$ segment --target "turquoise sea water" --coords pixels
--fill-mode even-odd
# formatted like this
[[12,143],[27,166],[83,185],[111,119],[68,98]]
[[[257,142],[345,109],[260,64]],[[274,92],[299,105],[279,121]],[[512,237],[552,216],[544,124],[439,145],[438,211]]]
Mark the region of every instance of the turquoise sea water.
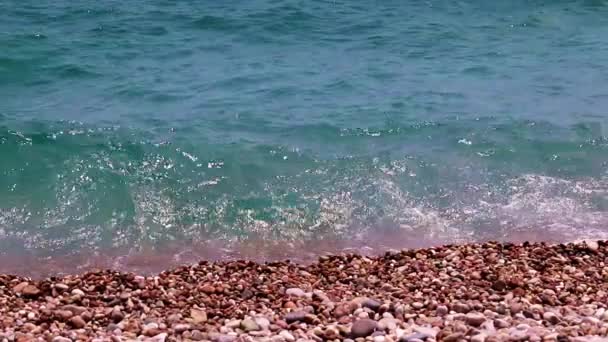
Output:
[[27,255],[45,258],[110,250],[133,253],[147,247],[158,251],[167,246],[191,246],[212,241],[225,252],[236,243],[274,242],[293,254],[307,252],[287,243],[307,241],[308,246],[378,248],[415,246],[439,243],[522,238],[566,240],[605,237],[608,231],[608,0],[422,1],[261,1],[0,1],[0,251],[5,255]]

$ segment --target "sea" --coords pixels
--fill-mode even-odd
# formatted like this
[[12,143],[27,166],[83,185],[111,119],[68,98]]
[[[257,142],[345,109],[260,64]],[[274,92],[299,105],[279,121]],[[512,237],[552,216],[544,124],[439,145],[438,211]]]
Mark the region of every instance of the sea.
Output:
[[286,259],[305,262],[326,253],[378,254],[397,249],[494,240],[562,242],[608,238],[608,0],[367,0],[248,0],[66,1],[0,0],[0,271],[36,276],[101,268],[153,272],[202,259],[223,260],[241,258],[260,260]]

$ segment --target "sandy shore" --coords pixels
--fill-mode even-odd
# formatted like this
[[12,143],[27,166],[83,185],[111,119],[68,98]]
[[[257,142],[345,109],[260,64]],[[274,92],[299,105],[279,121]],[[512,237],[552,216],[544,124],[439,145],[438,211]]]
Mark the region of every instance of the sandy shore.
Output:
[[207,263],[181,267],[150,277],[112,271],[92,272],[76,276],[53,277],[40,281],[0,274],[0,339],[11,341],[73,341],[77,340],[116,341],[142,340],[159,341],[193,340],[222,342],[247,341],[287,342],[300,341],[416,342],[425,341],[603,341],[608,334],[608,274],[607,259],[608,243],[600,241],[555,245],[538,243],[510,244],[489,243],[477,245],[448,246],[391,253],[378,257],[355,255],[322,256],[318,262],[306,265],[283,262],[262,264],[246,261]]

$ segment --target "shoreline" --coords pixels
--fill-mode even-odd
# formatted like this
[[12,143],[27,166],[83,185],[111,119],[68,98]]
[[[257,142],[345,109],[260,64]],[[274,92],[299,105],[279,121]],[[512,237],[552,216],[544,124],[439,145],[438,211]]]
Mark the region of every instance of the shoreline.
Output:
[[195,265],[177,267],[149,277],[109,270],[46,278],[38,281],[11,275],[0,275],[0,339],[11,341],[120,341],[139,340],[162,341],[201,340],[218,342],[371,341],[375,342],[466,341],[604,341],[608,333],[608,271],[606,267],[608,244],[602,240],[564,244],[528,243],[517,244],[492,242],[477,244],[454,245],[389,252],[381,256],[365,256],[357,254],[326,255],[311,263],[235,261],[201,262]]

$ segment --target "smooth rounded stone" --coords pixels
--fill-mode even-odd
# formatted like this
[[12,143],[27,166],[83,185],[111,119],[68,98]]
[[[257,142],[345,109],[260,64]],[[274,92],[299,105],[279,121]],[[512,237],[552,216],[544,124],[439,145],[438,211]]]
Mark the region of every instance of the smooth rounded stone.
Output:
[[351,331],[351,336],[355,338],[364,337],[368,336],[378,329],[378,323],[370,319],[359,319],[352,324]]
[[240,327],[241,323],[241,320],[235,319],[237,320],[231,320],[225,323],[224,326],[228,328],[233,330]]
[[589,240],[585,240],[585,244],[588,249],[592,251],[596,251],[599,249],[599,245],[598,245],[597,241]]
[[73,341],[69,338],[68,338],[61,336],[57,336],[52,339],[52,342],[71,342]]
[[306,296],[306,292],[303,290],[299,288],[290,288],[286,290],[285,293],[287,296],[304,297]]
[[215,342],[234,342],[238,337],[234,335],[224,334],[220,334],[222,335],[217,336],[215,340]]
[[303,311],[294,311],[296,312],[291,312],[285,315],[285,321],[289,324],[297,322],[302,322],[306,321],[307,313]]
[[55,312],[54,310],[54,315],[65,321],[66,321],[69,319],[73,316],[74,316],[73,312],[68,310],[56,310]]
[[473,342],[485,342],[487,335],[483,333],[479,333],[471,337],[470,341]]
[[74,296],[81,296],[79,297],[85,296],[85,293],[81,290],[76,288],[71,291],[71,294]]
[[506,320],[502,319],[496,319],[495,321],[494,319],[494,324],[497,329],[501,329],[510,327],[511,325]]
[[256,324],[260,327],[261,330],[268,330],[270,326],[270,322],[267,318],[263,317],[256,317],[254,320]]
[[146,341],[153,342],[165,342],[167,338],[168,334],[166,333],[160,333],[153,336],[149,339]]
[[399,342],[407,342],[424,341],[430,337],[429,335],[421,333],[415,333],[413,334],[401,336],[399,339]]
[[556,324],[559,323],[560,319],[559,318],[555,313],[548,311],[543,314],[543,319],[548,322],[552,324]]
[[512,341],[516,342],[519,341],[524,341],[528,339],[528,336],[526,332],[521,330],[514,330],[509,333],[509,340]]
[[74,316],[70,318],[69,321],[71,325],[78,329],[83,328],[86,326],[86,322],[85,321],[82,317],[78,316]]
[[585,322],[594,325],[600,325],[601,323],[601,321],[597,318],[592,316],[588,316],[583,318],[583,322]]
[[442,340],[446,342],[454,342],[458,341],[464,337],[464,334],[459,332],[457,332],[448,335],[444,337],[443,338]]
[[465,321],[470,325],[475,327],[479,327],[480,325],[486,321],[486,317],[482,313],[476,312],[470,312],[466,314]]
[[295,338],[289,331],[283,330],[279,333],[279,337],[280,336],[286,340],[284,341],[290,342],[294,342],[295,340]]
[[434,338],[437,336],[438,332],[438,330],[434,328],[422,326],[414,326],[413,329],[413,331],[417,333],[426,335],[430,337]]
[[183,323],[179,323],[172,326],[172,328],[175,332],[179,334],[183,333],[183,332],[191,329],[191,326],[188,324]]
[[469,305],[462,303],[458,303],[454,304],[452,309],[457,313],[466,313],[470,311],[471,310],[469,306]]
[[204,333],[199,330],[193,330],[190,334],[190,339],[196,341],[201,341],[206,339],[207,337]]
[[393,318],[382,318],[378,323],[378,329],[386,331],[392,331],[396,329],[398,324],[397,320]]
[[424,304],[420,302],[415,302],[410,305],[415,309],[420,309],[424,308]]
[[36,297],[40,295],[40,291],[36,286],[28,284],[22,288],[20,293],[25,297],[29,297],[33,298]]
[[385,342],[385,336],[379,335],[378,336],[374,336],[373,338],[373,342]]
[[278,335],[275,335],[270,338],[269,342],[285,342],[285,339],[282,337]]
[[359,318],[362,319],[369,319],[370,317],[369,313],[362,311],[355,315]]
[[336,328],[332,327],[327,327],[323,333],[322,331],[322,335],[326,340],[330,340],[339,339],[340,337],[340,333]]
[[366,298],[360,302],[362,308],[367,308],[374,311],[378,311],[382,304],[378,301],[374,299],[370,298]]
[[256,331],[260,330],[260,326],[253,320],[251,319],[245,319],[241,321],[240,328],[246,332]]
[[112,311],[110,315],[111,319],[115,322],[119,322],[123,320],[125,316],[119,308],[115,307]]
[[353,312],[353,306],[352,306],[348,304],[341,304],[337,306],[336,306],[334,310],[333,311],[333,317],[338,318],[349,315]]
[[444,305],[439,305],[441,306],[437,306],[436,311],[436,315],[439,316],[444,316],[448,314],[449,312],[449,311],[448,307]]

